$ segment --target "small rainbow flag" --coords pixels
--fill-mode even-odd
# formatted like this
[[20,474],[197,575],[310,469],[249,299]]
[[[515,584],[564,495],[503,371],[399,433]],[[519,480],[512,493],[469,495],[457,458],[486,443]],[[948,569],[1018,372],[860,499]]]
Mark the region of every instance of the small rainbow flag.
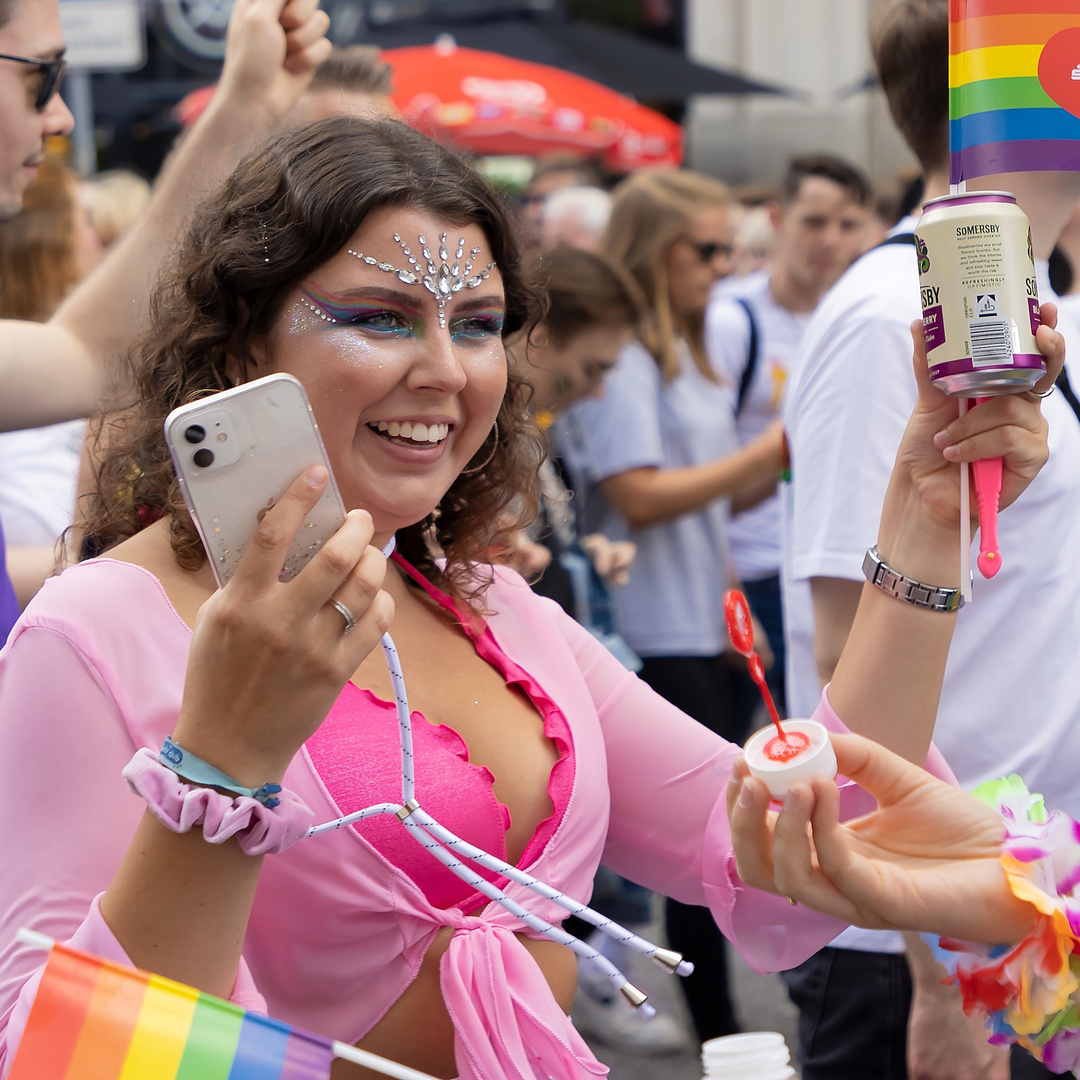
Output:
[[59,944],[54,944],[8,1080],[328,1080],[333,1052],[333,1043],[165,978],[110,962]]
[[1013,171],[1080,170],[1080,0],[950,0],[949,52],[950,120],[950,181],[955,184],[982,175]]

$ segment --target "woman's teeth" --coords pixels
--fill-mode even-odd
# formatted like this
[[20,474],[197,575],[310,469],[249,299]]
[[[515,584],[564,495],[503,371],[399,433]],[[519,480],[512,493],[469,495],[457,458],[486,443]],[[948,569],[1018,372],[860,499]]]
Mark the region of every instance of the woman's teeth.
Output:
[[437,444],[447,437],[449,430],[449,425],[445,423],[427,425],[421,422],[378,421],[368,426],[380,433],[390,437],[428,445]]

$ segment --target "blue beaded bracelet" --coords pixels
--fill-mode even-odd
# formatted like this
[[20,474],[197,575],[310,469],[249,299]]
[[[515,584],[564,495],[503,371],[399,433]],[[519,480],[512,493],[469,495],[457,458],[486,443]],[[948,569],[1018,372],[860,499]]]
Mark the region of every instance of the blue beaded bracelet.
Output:
[[159,758],[162,764],[193,784],[223,789],[233,794],[254,798],[269,809],[276,807],[281,801],[275,797],[282,789],[280,784],[267,783],[257,788],[244,787],[221,771],[178,745],[170,737],[166,737]]

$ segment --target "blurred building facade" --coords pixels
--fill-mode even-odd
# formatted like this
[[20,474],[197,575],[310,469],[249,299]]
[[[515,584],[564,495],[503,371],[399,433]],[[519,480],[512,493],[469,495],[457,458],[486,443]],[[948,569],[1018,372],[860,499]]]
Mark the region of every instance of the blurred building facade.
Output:
[[806,93],[806,99],[758,97],[738,98],[696,97],[686,115],[688,164],[733,183],[778,179],[789,156],[799,152],[825,150],[843,155],[864,168],[876,182],[916,165],[891,121],[881,90],[864,84],[874,69],[867,38],[871,13],[882,0],[685,0],[685,48],[691,58]]

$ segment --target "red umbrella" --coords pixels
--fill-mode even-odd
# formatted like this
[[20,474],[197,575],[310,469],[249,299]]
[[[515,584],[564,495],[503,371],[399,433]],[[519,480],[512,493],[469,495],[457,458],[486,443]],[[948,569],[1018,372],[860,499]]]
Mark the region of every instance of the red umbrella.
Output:
[[409,123],[442,142],[482,154],[523,154],[535,156],[551,152],[574,152],[603,159],[609,169],[624,172],[649,166],[678,166],[682,159],[682,130],[676,123],[631,99],[583,77],[550,66],[522,61],[497,54],[439,43],[386,50],[380,56],[394,67],[395,102]]

